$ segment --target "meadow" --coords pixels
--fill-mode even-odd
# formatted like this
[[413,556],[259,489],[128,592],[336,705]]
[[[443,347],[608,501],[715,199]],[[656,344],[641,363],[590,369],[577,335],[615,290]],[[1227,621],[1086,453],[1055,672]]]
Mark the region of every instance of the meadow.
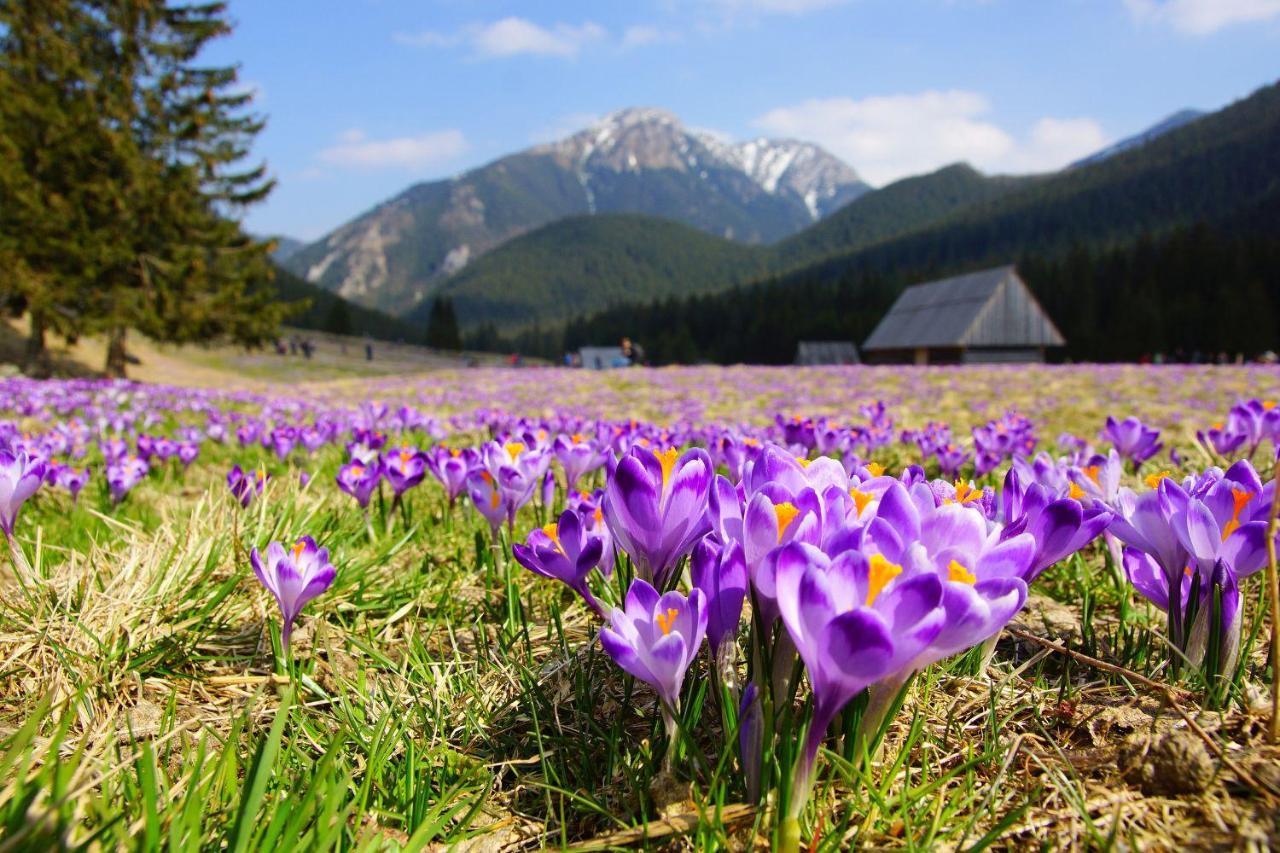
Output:
[[1280,370],[1272,366],[1110,366],[918,368],[680,368],[607,372],[477,369],[276,384],[208,366],[204,388],[87,380],[0,381],[0,519],[10,546],[0,577],[0,851],[46,849],[791,849],[1263,848],[1280,842],[1280,745],[1269,739],[1275,678],[1267,586],[1280,407]]

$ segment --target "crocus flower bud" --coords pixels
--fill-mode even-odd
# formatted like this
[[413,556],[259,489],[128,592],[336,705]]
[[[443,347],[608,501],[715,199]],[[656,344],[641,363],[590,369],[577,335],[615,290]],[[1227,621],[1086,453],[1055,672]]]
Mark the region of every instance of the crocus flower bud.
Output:
[[328,549],[319,548],[312,537],[302,536],[287,550],[278,542],[273,541],[267,547],[265,556],[255,547],[251,553],[251,564],[258,579],[276,599],[282,615],[281,646],[287,653],[293,624],[306,603],[329,588],[335,577],[335,567],[330,563]]

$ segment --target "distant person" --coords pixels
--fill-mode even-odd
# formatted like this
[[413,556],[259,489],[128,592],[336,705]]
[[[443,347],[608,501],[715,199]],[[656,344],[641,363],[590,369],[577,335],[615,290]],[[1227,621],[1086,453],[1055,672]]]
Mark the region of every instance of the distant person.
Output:
[[309,339],[304,339],[300,345],[305,359],[310,360],[312,355],[313,345]]
[[298,348],[298,340],[296,336],[292,336],[289,340],[289,351],[290,355],[296,355]]
[[366,342],[365,346],[365,350],[366,360],[371,362],[373,359],[373,346],[371,342]]

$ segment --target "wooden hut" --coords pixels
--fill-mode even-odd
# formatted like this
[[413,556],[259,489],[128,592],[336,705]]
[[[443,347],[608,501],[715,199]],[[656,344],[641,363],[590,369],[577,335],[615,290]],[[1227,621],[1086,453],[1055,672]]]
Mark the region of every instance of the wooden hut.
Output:
[[857,348],[851,341],[802,341],[798,343],[795,364],[803,366],[830,365],[854,365],[860,363]]
[[911,363],[920,364],[1024,362],[1043,362],[1047,348],[1065,346],[1065,339],[1011,265],[916,285],[905,289],[863,345],[862,354],[869,363]]

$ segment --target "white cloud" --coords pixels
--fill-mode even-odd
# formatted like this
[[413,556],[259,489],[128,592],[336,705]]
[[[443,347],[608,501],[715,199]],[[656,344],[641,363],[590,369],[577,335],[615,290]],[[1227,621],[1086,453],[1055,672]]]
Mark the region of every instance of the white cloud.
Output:
[[479,55],[486,57],[504,57],[524,54],[570,58],[575,57],[585,44],[602,39],[607,32],[595,23],[587,22],[579,26],[560,24],[548,29],[521,18],[509,17],[475,29],[471,35],[472,44]]
[[1180,32],[1192,35],[1208,35],[1230,25],[1265,21],[1280,16],[1280,0],[1124,0],[1125,5],[1137,21],[1165,24]]
[[621,41],[621,47],[626,48],[640,47],[663,42],[675,41],[679,39],[679,34],[672,31],[666,31],[649,25],[634,25],[629,27],[624,31]]
[[816,142],[848,162],[873,184],[881,185],[909,175],[924,173],[962,160],[990,172],[1026,172],[1056,169],[1105,145],[1106,137],[1096,122],[1087,118],[1060,119],[1044,118],[1035,124],[1027,138],[1020,140],[985,117],[991,106],[983,95],[969,91],[951,90],[869,97],[862,99],[843,98],[811,99],[792,106],[775,109],[758,118],[754,124],[768,133]]
[[508,17],[490,23],[469,25],[456,33],[448,34],[432,31],[413,33],[397,32],[392,35],[392,40],[399,44],[415,47],[452,47],[464,44],[469,46],[475,56],[482,59],[501,58],[524,55],[565,58],[574,59],[586,45],[606,39],[608,33],[602,26],[590,21],[577,25],[561,23],[546,28],[524,18]]
[[468,146],[463,134],[454,128],[420,135],[377,140],[371,139],[360,129],[352,129],[340,135],[337,143],[318,152],[317,160],[328,165],[363,169],[394,168],[417,170],[445,163],[465,152]]

